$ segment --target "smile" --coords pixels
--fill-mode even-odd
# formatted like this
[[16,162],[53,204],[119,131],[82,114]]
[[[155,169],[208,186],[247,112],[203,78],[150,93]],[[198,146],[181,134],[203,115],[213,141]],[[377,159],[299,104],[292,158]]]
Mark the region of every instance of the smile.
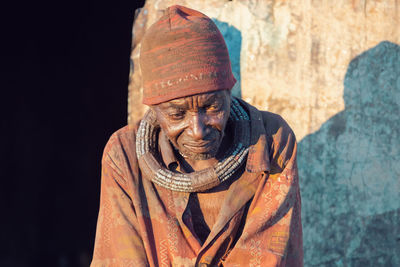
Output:
[[196,153],[203,153],[207,152],[211,149],[211,145],[215,142],[211,141],[202,141],[204,142],[187,143],[183,144],[183,146],[192,151]]

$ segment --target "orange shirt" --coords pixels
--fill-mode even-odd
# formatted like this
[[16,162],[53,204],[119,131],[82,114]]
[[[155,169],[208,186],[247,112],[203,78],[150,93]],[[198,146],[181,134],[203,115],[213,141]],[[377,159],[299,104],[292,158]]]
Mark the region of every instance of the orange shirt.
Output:
[[[127,126],[114,133],[107,144],[103,154],[101,195],[100,206],[92,267],[107,266],[285,266],[303,266],[301,214],[301,205],[296,158],[296,142],[294,134],[290,128],[280,116],[272,113],[259,111],[245,102],[241,102],[248,110],[251,120],[251,146],[243,174],[230,184],[215,223],[204,243],[198,238],[194,229],[194,222],[188,205],[190,193],[172,191],[152,183],[150,177],[144,177],[139,168],[136,156],[135,141],[135,127]],[[159,142],[161,157],[166,166],[174,162],[169,145]]]

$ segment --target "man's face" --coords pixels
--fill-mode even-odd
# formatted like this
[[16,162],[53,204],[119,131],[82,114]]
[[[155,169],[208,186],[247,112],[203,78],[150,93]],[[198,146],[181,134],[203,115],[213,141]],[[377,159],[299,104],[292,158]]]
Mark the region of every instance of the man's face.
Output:
[[221,144],[224,134],[224,130],[230,114],[230,91],[227,90],[213,92],[195,95],[176,99],[156,105],[152,107],[155,112],[157,120],[171,142],[181,155],[188,159],[195,160],[203,160],[215,157]]

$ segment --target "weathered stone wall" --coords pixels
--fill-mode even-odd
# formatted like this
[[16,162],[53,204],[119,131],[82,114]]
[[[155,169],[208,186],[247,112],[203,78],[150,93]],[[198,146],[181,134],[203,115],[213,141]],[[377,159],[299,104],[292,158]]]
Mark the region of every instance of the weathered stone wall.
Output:
[[298,154],[303,204],[304,243],[306,251],[306,262],[311,266],[400,266],[400,113],[400,46],[389,42],[383,42],[359,55],[350,62],[344,80],[344,95],[345,109],[327,120],[318,130],[300,140]]
[[138,12],[133,31],[132,62],[131,81],[129,87],[129,122],[141,117],[145,109],[141,103],[141,80],[138,58],[141,38],[144,32],[162,13],[168,5],[181,4],[198,10],[213,18],[226,40],[233,65],[233,69],[238,82],[232,92],[258,107],[282,115],[294,129],[299,143],[299,165],[303,203],[303,215],[305,266],[400,266],[400,68],[400,19],[398,0],[376,1],[322,1],[308,0],[298,1],[244,0],[228,1],[218,0],[196,1],[148,0],[143,8]]

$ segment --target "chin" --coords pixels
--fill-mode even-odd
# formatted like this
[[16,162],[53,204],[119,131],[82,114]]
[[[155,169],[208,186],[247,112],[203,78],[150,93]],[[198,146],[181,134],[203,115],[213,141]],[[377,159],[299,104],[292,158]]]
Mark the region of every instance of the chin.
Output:
[[195,160],[207,160],[213,158],[214,158],[216,153],[196,153],[184,151],[179,151],[180,155],[186,159]]
[[178,146],[180,147],[175,147],[179,152],[180,155],[186,159],[195,160],[207,160],[213,158],[215,158],[217,154],[219,148],[219,144],[217,145],[213,145],[208,149],[205,151],[193,151],[183,145]]

